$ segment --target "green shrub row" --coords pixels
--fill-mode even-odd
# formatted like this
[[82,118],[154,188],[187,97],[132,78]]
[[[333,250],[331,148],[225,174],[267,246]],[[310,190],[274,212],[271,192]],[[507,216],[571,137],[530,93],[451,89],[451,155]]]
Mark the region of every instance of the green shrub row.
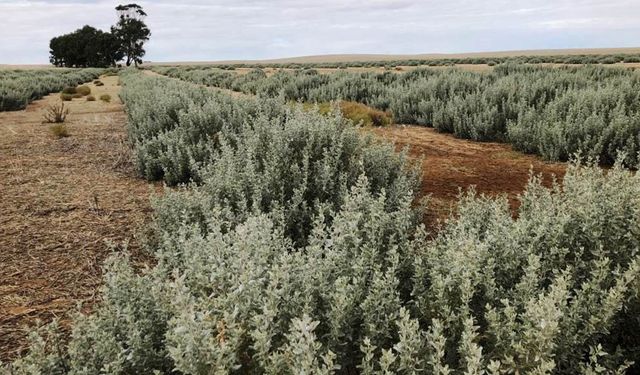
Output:
[[0,70],[0,111],[7,111],[24,109],[31,101],[39,99],[50,93],[60,91],[66,87],[73,86],[90,81],[98,77],[104,71],[104,69],[54,69],[32,70]]
[[[206,139],[210,158],[194,164],[199,184],[172,190],[155,199],[153,222],[144,246],[158,259],[154,267],[136,273],[126,253],[115,255],[106,263],[102,300],[90,314],[77,314],[67,343],[55,323],[33,333],[31,353],[3,369],[9,374],[208,374],[212,373],[321,374],[529,374],[588,374],[638,372],[640,342],[634,333],[640,329],[640,176],[623,168],[620,162],[607,172],[592,165],[571,164],[562,184],[546,188],[536,177],[530,181],[515,219],[506,198],[488,199],[469,192],[461,197],[459,210],[435,236],[416,223],[415,195],[418,172],[388,145],[363,137],[337,113],[327,116],[279,101],[231,99],[179,81],[133,74],[123,75],[123,97],[131,122],[130,136],[135,143],[182,127],[189,134],[210,121],[195,121],[211,111],[223,125]],[[235,124],[233,114],[243,115],[243,122]],[[183,150],[195,147],[184,139]],[[141,121],[153,112],[154,121]]]
[[491,200],[469,193],[462,198],[459,212],[432,241],[422,227],[413,226],[410,191],[393,210],[387,210],[388,196],[371,191],[371,183],[364,175],[351,187],[341,207],[327,220],[331,207],[316,212],[304,245],[296,245],[285,233],[288,224],[282,208],[266,212],[251,204],[239,216],[229,215],[229,207],[215,205],[200,211],[206,201],[224,202],[217,198],[218,184],[231,184],[236,174],[230,168],[225,183],[207,182],[195,190],[170,193],[156,204],[155,237],[149,244],[159,261],[154,268],[137,275],[125,254],[113,257],[107,264],[102,301],[92,314],[77,316],[67,348],[54,325],[33,336],[34,345],[29,355],[13,363],[11,373],[131,374],[135,373],[198,374],[221,373],[316,374],[350,373],[449,374],[589,374],[637,372],[640,346],[636,333],[640,327],[640,262],[640,177],[618,166],[608,172],[592,166],[571,165],[563,185],[546,188],[534,177],[522,198],[517,220],[512,217],[506,199]]
[[404,59],[377,61],[326,62],[318,63],[247,63],[206,65],[224,70],[232,71],[238,68],[276,68],[299,69],[332,69],[355,68],[387,68],[403,66],[443,66],[466,65],[485,65],[493,66],[500,64],[601,64],[634,63],[640,62],[640,54],[626,54],[622,53],[613,55],[609,54],[587,54],[553,55],[509,56],[446,58],[418,59]]
[[[277,135],[282,139],[296,139],[303,137],[318,144],[304,146],[313,147],[313,159],[329,152],[331,156],[339,159],[334,161],[336,170],[308,171],[314,178],[320,173],[332,173],[322,178],[329,179],[333,178],[350,181],[344,188],[351,185],[361,171],[350,171],[346,177],[340,174],[348,173],[340,168],[358,168],[350,158],[362,158],[364,154],[380,148],[371,139],[360,137],[356,130],[348,126],[349,122],[333,112],[328,118],[317,113],[309,114],[317,124],[312,127],[309,118],[301,114],[302,108],[278,99],[232,98],[228,95],[163,77],[151,77],[136,73],[125,73],[122,78],[123,88],[121,94],[127,112],[129,137],[134,147],[136,162],[140,174],[150,180],[163,180],[170,185],[202,180],[200,169],[219,157],[220,147],[226,142],[237,147],[238,137],[256,133],[259,126],[273,132],[279,129],[293,133]],[[382,151],[364,157],[364,164],[383,158],[395,158],[390,146],[386,146],[386,157]],[[295,120],[306,124],[295,130],[287,126]],[[306,130],[319,128],[322,134],[303,134]],[[325,149],[328,142],[334,142],[335,150]],[[319,190],[328,188],[324,185],[314,188]],[[290,147],[302,147],[295,144]],[[321,137],[318,141],[313,137]],[[267,162],[259,161],[260,165]]]
[[288,100],[323,102],[334,100],[356,101],[392,113],[395,122],[431,126],[441,131],[452,133],[459,137],[481,141],[499,141],[511,143],[519,150],[540,155],[547,159],[565,161],[578,151],[609,165],[615,161],[619,152],[626,153],[625,163],[631,166],[637,164],[640,150],[640,73],[622,68],[607,68],[596,66],[554,68],[529,65],[502,65],[488,73],[469,72],[455,69],[443,70],[418,69],[404,73],[349,73],[344,71],[331,74],[318,74],[316,70],[294,71],[281,71],[269,76],[259,69],[243,75],[214,69],[172,68],[155,68],[160,73],[191,82],[265,96],[283,96]]

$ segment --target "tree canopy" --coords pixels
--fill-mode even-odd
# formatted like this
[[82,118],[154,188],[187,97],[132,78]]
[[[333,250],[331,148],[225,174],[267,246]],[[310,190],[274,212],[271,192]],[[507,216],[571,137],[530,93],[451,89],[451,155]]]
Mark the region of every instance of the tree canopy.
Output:
[[63,67],[103,67],[114,66],[120,61],[126,58],[126,66],[142,63],[142,58],[145,54],[144,43],[149,40],[151,33],[144,21],[146,14],[140,5],[134,4],[116,6],[118,17],[117,24],[111,27],[111,32],[106,32],[87,25],[71,33],[55,37],[50,42],[50,61],[53,65]]
[[53,38],[50,43],[50,61],[54,66],[75,67],[105,67],[115,65],[117,61],[121,60],[123,56],[117,39],[113,34],[101,31],[91,26],[87,25],[69,34],[63,35]]
[[121,51],[126,58],[126,65],[130,66],[133,61],[136,66],[142,62],[142,58],[146,52],[143,47],[145,42],[149,40],[151,33],[144,21],[146,14],[140,5],[134,4],[129,4],[116,7],[118,13],[119,19],[116,25],[111,28],[111,33],[117,37],[121,47]]

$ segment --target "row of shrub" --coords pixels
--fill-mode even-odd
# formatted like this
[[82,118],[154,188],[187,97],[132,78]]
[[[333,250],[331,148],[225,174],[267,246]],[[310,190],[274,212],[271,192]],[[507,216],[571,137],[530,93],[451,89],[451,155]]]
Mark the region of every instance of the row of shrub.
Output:
[[105,71],[102,69],[91,69],[53,69],[31,70],[0,70],[0,111],[7,111],[24,109],[31,101],[39,99],[48,94],[60,91],[69,86],[75,86],[81,83],[88,82],[96,78]]
[[182,139],[171,144],[158,143],[168,161],[173,150],[209,149],[207,159],[191,158],[200,183],[156,197],[153,224],[144,246],[158,258],[155,267],[136,273],[126,253],[115,255],[106,264],[102,300],[90,315],[77,314],[68,343],[55,323],[34,333],[31,353],[3,369],[10,374],[200,374],[221,373],[314,374],[483,374],[595,374],[639,371],[640,345],[638,338],[640,306],[640,177],[618,165],[606,172],[592,165],[570,165],[563,186],[545,187],[534,177],[523,195],[516,220],[510,213],[506,199],[485,199],[470,192],[461,198],[459,211],[433,239],[417,221],[418,211],[412,207],[418,172],[389,146],[366,139],[336,113],[329,117],[278,101],[234,99],[167,78],[123,74],[123,97],[130,119],[130,134],[140,158],[147,158],[142,141],[161,137]]
[[255,70],[243,75],[217,69],[188,67],[184,68],[157,67],[156,72],[191,82],[265,96],[282,96],[287,100],[296,100],[308,102],[324,102],[332,100],[343,100],[359,102],[391,113],[396,122],[431,126],[441,131],[452,133],[459,137],[482,141],[500,141],[512,143],[517,150],[539,154],[547,159],[564,161],[580,150],[587,156],[601,159],[602,163],[612,164],[620,151],[626,152],[626,165],[636,165],[640,148],[640,73],[626,69],[594,66],[574,67],[538,67],[530,65],[502,65],[487,74],[454,69],[442,70],[418,69],[403,73],[351,73],[342,71],[331,74],[319,74],[316,70],[293,71],[279,71],[270,76],[261,70]]
[[[247,124],[250,118],[269,123],[272,131],[276,129],[276,124],[286,124],[289,119],[301,117],[300,112],[309,112],[309,107],[290,103],[280,98],[271,99],[246,97],[238,98],[187,83],[162,77],[151,77],[137,73],[125,72],[122,77],[122,88],[121,97],[127,110],[129,138],[134,146],[136,162],[140,174],[149,180],[163,180],[170,185],[193,181],[199,183],[202,179],[201,168],[219,157],[222,136],[235,138],[240,136],[242,131],[250,131],[258,125]],[[349,121],[341,116],[342,110],[325,105],[311,112],[324,121],[335,125],[326,127],[333,130],[332,137],[336,133],[347,132],[351,146],[339,146],[348,150],[373,149],[373,140],[361,138],[351,126]],[[363,116],[362,120],[388,122],[388,118],[380,118],[375,111],[363,111],[357,104],[343,103],[344,110],[352,117]],[[346,161],[337,149],[334,156],[342,158],[339,164]],[[379,159],[371,155],[370,160]]]
[[280,63],[248,63],[226,64],[211,64],[207,66],[226,70],[234,70],[240,68],[273,68],[302,69],[334,69],[357,68],[387,68],[407,66],[443,66],[466,65],[485,65],[494,66],[498,64],[604,64],[631,63],[640,63],[640,54],[623,53],[619,54],[585,54],[510,56],[473,57],[451,58],[406,59],[371,61],[329,62],[307,63],[294,63],[290,62]]

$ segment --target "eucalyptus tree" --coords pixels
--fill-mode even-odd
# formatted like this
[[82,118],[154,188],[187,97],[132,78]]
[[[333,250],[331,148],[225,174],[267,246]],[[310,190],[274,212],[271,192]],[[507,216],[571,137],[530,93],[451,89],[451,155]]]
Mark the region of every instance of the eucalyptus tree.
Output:
[[146,53],[144,45],[149,39],[152,34],[144,21],[147,14],[139,4],[117,5],[116,10],[118,14],[118,21],[116,25],[111,28],[112,33],[116,36],[120,43],[121,52],[126,59],[126,65],[130,66],[132,62],[136,66],[142,62],[142,58]]

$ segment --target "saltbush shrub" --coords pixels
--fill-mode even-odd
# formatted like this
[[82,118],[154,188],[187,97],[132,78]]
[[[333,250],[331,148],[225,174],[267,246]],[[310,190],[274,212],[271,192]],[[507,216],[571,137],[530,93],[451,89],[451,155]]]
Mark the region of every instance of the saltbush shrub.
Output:
[[0,111],[17,110],[24,109],[28,103],[34,100],[39,99],[48,94],[54,92],[60,92],[66,87],[75,87],[79,83],[89,81],[100,75],[101,69],[44,69],[40,70],[4,70],[0,71]]
[[82,86],[78,86],[76,89],[76,93],[77,93],[83,96],[87,96],[87,95],[91,94],[91,88],[87,86],[83,85]]
[[[331,74],[318,74],[314,71],[291,72],[281,71],[269,77],[257,70],[248,77],[209,69],[155,68],[158,72],[188,81],[254,94],[276,97],[284,96],[286,100],[320,103],[339,100],[352,101],[391,113],[396,122],[431,126],[441,131],[452,133],[459,137],[482,141],[499,141],[511,143],[519,150],[538,154],[548,159],[566,161],[574,152],[581,151],[610,165],[621,151],[627,155],[625,162],[629,167],[637,164],[640,145],[636,119],[640,114],[640,101],[637,97],[640,90],[640,75],[628,69],[593,66],[560,68],[500,63],[490,72],[478,73],[454,69],[440,70],[419,69],[403,73],[350,73],[341,71]],[[571,56],[566,58],[577,63],[617,61],[625,56]],[[489,61],[498,63],[499,59]]]
[[[157,258],[153,267],[136,272],[126,253],[115,254],[106,263],[102,297],[91,313],[76,315],[69,343],[64,343],[56,323],[33,334],[31,353],[4,368],[10,374],[44,373],[79,374],[120,373],[214,373],[513,374],[637,373],[640,341],[633,333],[640,329],[640,175],[623,167],[624,154],[606,171],[591,163],[571,163],[562,183],[545,183],[533,175],[513,216],[507,198],[486,198],[469,191],[461,195],[458,209],[437,233],[428,233],[418,222],[419,211],[413,207],[419,172],[389,145],[365,138],[335,111],[329,116],[278,100],[234,98],[180,81],[128,72],[123,75],[122,97],[130,120],[129,135],[141,165],[160,169],[164,178],[182,182],[192,173],[198,183],[170,190],[154,200],[153,221],[144,247]],[[471,84],[463,80],[453,88]]]
[[392,211],[386,210],[386,193],[372,193],[368,179],[362,175],[335,212],[330,207],[315,214],[305,245],[296,245],[285,236],[280,210],[265,212],[247,207],[246,216],[226,216],[224,206],[217,206],[198,219],[186,208],[208,199],[207,190],[173,192],[160,199],[156,208],[156,238],[148,244],[159,260],[155,268],[136,275],[126,256],[116,255],[107,263],[103,299],[92,314],[77,317],[67,350],[60,343],[54,326],[39,339],[29,355],[12,364],[14,373],[37,371],[81,373],[296,373],[493,373],[617,373],[638,371],[630,362],[637,359],[640,342],[632,333],[638,330],[640,267],[638,249],[640,245],[640,177],[618,165],[606,172],[592,165],[570,165],[563,186],[546,187],[534,176],[522,198],[517,218],[512,216],[506,199],[487,199],[470,192],[462,197],[459,211],[432,240],[422,227],[412,225],[411,193]]
[[62,90],[62,94],[64,94],[73,95],[77,93],[77,87],[66,87]]

